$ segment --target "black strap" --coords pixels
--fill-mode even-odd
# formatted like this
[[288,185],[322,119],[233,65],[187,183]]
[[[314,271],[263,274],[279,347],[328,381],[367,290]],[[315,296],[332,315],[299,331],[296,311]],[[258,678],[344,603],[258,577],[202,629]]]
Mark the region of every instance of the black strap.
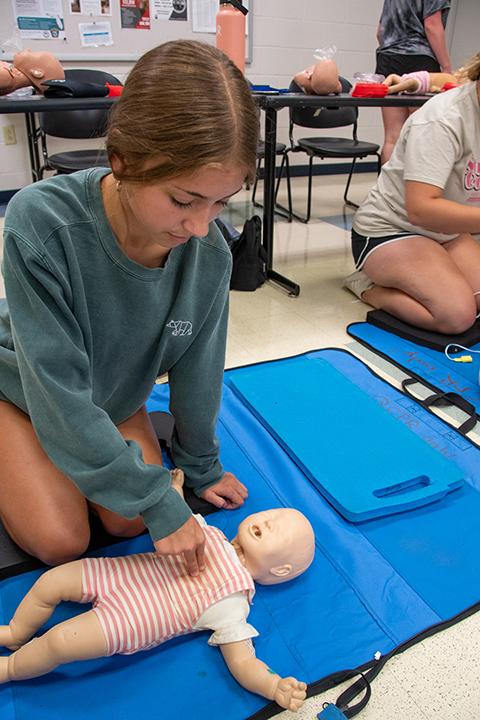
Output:
[[[371,698],[371,687],[366,674],[356,671],[352,671],[352,677],[359,675],[361,676],[337,698],[335,705],[342,711],[346,718],[352,718],[362,711]],[[353,705],[348,705],[361,691],[364,691],[364,695],[360,701]]]
[[402,381],[402,388],[407,395],[418,402],[425,407],[441,407],[452,406],[458,408],[470,416],[456,429],[461,433],[465,435],[473,429],[477,423],[476,408],[462,396],[454,392],[436,392],[426,398],[422,399],[410,392],[409,386],[417,383],[422,384],[414,378],[407,378]]

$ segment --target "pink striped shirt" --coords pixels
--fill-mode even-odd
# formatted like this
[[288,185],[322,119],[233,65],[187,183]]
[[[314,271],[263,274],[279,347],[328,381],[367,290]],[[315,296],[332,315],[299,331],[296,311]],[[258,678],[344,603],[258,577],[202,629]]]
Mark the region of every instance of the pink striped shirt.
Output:
[[250,574],[239,561],[222,532],[218,529],[202,523],[206,538],[205,549],[206,569],[195,578],[188,575],[183,558],[179,556],[158,556],[152,552],[121,557],[89,558],[82,559],[83,575],[83,602],[91,602],[105,634],[108,647],[108,655],[119,653],[128,654],[152,648],[173,637],[191,632],[205,610],[213,604],[234,593],[247,592],[252,598],[254,591],[254,583]]

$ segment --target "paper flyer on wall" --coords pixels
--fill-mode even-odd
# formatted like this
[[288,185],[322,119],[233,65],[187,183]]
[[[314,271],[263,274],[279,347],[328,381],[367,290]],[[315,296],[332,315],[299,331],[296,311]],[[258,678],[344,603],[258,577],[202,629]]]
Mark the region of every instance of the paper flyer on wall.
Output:
[[188,17],[187,0],[153,0],[153,11],[154,19],[156,20],[187,21]]
[[120,0],[121,26],[124,29],[145,29],[149,30],[151,28],[150,9],[149,0]]
[[96,47],[113,45],[113,41],[111,27],[111,23],[107,21],[103,22],[89,23],[79,23],[79,29],[82,47]]
[[21,38],[32,40],[60,40],[65,39],[64,13],[63,9],[62,0],[12,0],[14,15],[19,32]]
[[69,0],[70,12],[71,14],[96,15],[112,15],[111,6],[111,2],[114,0]]

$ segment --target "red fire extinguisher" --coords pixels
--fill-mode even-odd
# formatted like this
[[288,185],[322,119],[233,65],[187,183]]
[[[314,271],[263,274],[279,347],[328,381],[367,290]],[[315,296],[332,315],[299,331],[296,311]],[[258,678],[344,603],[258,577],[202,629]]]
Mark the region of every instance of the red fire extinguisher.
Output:
[[244,72],[245,66],[245,17],[248,12],[247,8],[242,4],[241,0],[220,0],[220,6],[216,16],[216,47],[226,53],[242,72]]

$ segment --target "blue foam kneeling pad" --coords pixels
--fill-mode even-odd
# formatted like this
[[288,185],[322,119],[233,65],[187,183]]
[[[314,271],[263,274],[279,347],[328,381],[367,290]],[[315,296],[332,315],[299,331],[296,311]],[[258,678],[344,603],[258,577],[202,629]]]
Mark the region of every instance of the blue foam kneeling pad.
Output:
[[245,367],[229,373],[226,383],[237,393],[295,460],[321,492],[344,517],[353,522],[357,522],[407,510],[441,499],[448,493],[461,487],[463,479],[458,466],[424,443],[419,437],[324,359],[311,354],[267,364]]

